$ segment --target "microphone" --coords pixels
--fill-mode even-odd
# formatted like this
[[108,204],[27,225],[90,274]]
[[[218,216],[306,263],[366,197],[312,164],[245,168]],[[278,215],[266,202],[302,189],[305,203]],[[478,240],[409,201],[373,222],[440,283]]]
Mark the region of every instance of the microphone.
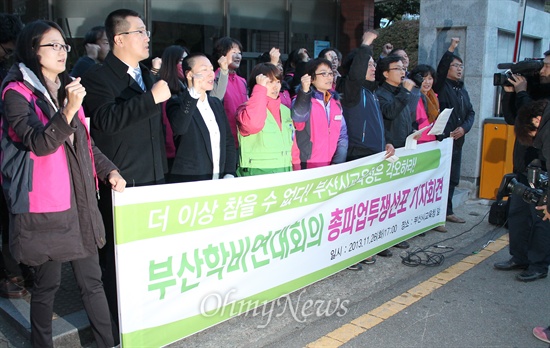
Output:
[[542,60],[525,60],[517,63],[501,63],[497,65],[498,69],[510,69],[514,74],[518,73],[520,74],[526,72],[532,72],[536,71],[537,72],[541,70],[543,66]]
[[514,65],[516,63],[501,63],[497,65],[497,68],[500,69],[505,69],[503,70],[511,69]]

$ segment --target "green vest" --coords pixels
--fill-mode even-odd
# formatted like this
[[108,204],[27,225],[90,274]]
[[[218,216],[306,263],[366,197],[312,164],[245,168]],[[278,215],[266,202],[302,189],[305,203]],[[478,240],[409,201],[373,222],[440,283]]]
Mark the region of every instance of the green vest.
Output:
[[238,131],[238,135],[240,154],[240,168],[259,168],[263,169],[292,168],[292,148],[294,132],[294,127],[290,113],[290,109],[283,105],[280,106],[281,121],[281,130],[275,119],[269,110],[267,110],[267,117],[263,129],[258,133],[247,136],[242,136]]

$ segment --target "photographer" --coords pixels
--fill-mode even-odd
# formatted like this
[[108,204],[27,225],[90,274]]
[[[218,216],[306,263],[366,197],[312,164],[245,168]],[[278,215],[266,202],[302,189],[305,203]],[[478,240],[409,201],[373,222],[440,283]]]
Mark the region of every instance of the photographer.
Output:
[[[531,146],[540,151],[542,160],[546,162],[550,157],[550,124],[550,103],[546,98],[541,100],[532,102],[527,104],[520,109],[515,124],[515,131],[517,140],[524,145]],[[538,210],[543,210],[544,214],[543,221],[550,220],[547,204],[534,207]],[[549,186],[546,190],[550,190]]]
[[[515,277],[521,281],[533,281],[546,277],[550,260],[550,224],[537,217],[535,208],[518,197],[511,196],[509,203],[508,223],[509,231],[509,245],[511,258],[507,261],[498,262],[493,265],[496,270],[513,270],[520,269],[525,270]],[[504,86],[505,91],[502,101],[502,106],[505,119],[507,123],[512,125],[516,123],[517,110],[534,100],[538,100],[550,98],[550,51],[546,51],[544,61],[544,66],[540,71],[538,80],[531,79],[527,80],[524,76],[514,75],[512,79],[508,79],[512,86]],[[524,185],[528,185],[526,173],[528,164],[534,159],[539,157],[537,149],[522,144],[516,140],[513,155],[513,171],[517,176],[517,180]]]

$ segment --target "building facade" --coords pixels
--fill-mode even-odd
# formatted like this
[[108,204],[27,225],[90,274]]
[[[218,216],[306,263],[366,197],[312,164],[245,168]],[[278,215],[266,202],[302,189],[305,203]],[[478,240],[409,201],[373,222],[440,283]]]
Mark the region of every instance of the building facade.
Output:
[[268,51],[273,47],[279,47],[284,56],[294,49],[306,47],[312,56],[320,44],[337,47],[345,54],[358,45],[363,31],[373,27],[374,0],[187,0],[183,1],[171,0],[123,0],[119,1],[105,0],[4,0],[2,11],[20,14],[24,23],[40,18],[50,19],[61,25],[74,46],[71,61],[75,61],[83,52],[83,47],[79,43],[86,32],[95,25],[102,25],[108,13],[119,8],[128,8],[140,13],[151,33],[151,57],[160,56],[165,47],[175,44],[185,45],[190,51],[211,54],[215,42],[219,37],[230,36],[239,40],[243,45],[243,57],[249,70],[255,63],[255,59],[262,53]]
[[[500,92],[499,88],[493,86],[493,77],[494,73],[503,71],[496,68],[499,63],[513,62],[514,40],[520,5],[519,0],[421,0],[419,40],[419,61],[436,67],[441,56],[449,46],[452,37],[459,37],[461,41],[456,52],[464,59],[464,78],[476,115],[476,119],[473,127],[467,136],[463,151],[462,168],[461,175],[463,180],[461,184],[475,191],[480,177],[482,133],[484,120],[496,114],[496,101]],[[542,57],[544,52],[550,49],[550,13],[545,12],[545,0],[527,0],[522,41],[519,59]]]

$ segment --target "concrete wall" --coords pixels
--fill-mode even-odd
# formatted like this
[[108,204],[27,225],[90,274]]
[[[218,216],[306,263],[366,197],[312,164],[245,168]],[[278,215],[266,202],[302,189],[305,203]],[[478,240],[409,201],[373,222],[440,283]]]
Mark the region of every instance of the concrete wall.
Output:
[[[461,185],[473,189],[478,183],[480,174],[483,119],[495,116],[495,99],[498,91],[492,84],[494,73],[498,71],[497,63],[512,62],[514,34],[518,17],[519,4],[517,0],[421,0],[419,40],[419,63],[425,63],[436,67],[441,56],[449,46],[451,37],[459,36],[461,41],[456,52],[465,60],[465,84],[470,96],[476,115],[474,126],[466,136],[466,141],[463,151]],[[523,33],[525,39],[520,58],[529,57],[542,57],[543,52],[549,49],[550,37],[550,13],[543,12],[545,0],[528,0]]]

